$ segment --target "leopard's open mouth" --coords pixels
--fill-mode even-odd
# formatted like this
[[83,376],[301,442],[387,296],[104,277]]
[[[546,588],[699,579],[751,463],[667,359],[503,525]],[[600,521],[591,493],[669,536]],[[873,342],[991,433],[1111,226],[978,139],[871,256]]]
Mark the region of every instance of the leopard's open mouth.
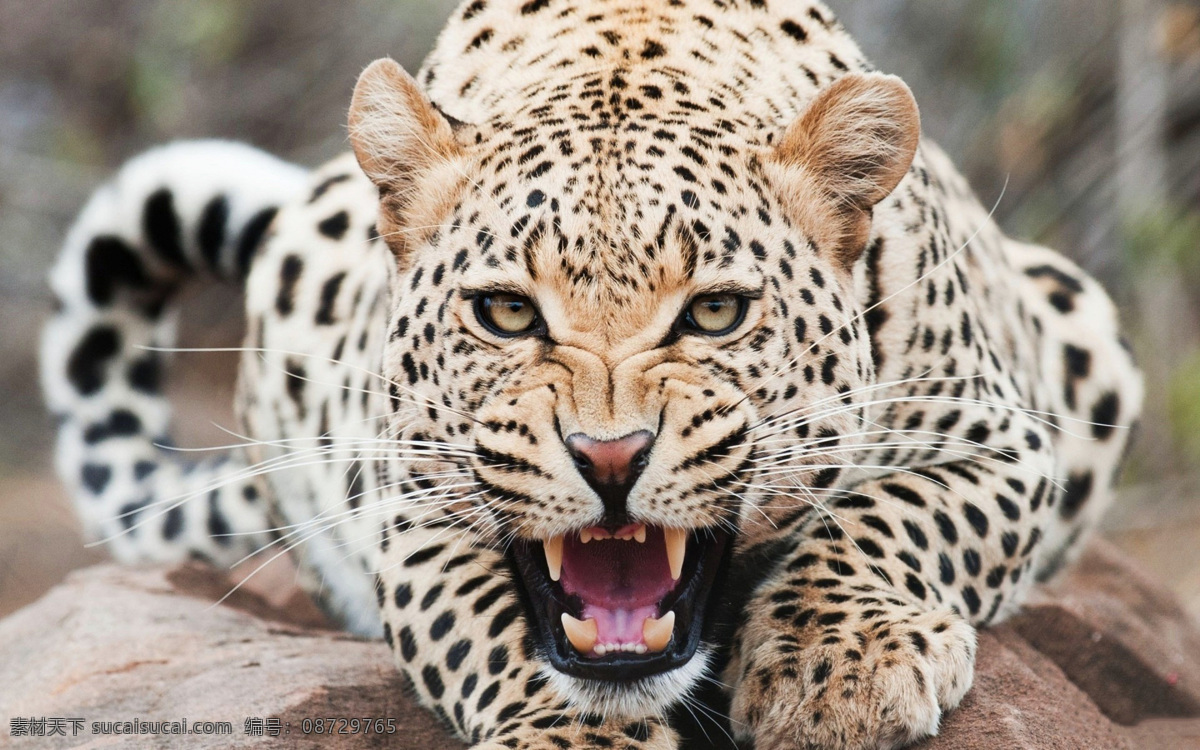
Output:
[[606,681],[630,681],[683,666],[695,655],[713,601],[713,587],[730,545],[728,533],[707,529],[685,530],[629,524],[619,528],[592,527],[542,542],[521,541],[512,548],[533,627],[553,667],[566,675]]

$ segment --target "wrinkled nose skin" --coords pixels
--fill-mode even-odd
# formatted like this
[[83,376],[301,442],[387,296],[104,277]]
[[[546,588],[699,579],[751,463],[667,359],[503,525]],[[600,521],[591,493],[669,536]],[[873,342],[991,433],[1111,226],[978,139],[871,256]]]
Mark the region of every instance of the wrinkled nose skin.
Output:
[[582,433],[575,433],[567,437],[564,442],[581,475],[593,490],[600,496],[605,508],[604,526],[620,527],[628,522],[626,503],[629,494],[645,467],[655,437],[653,433],[643,430],[613,440],[603,441],[595,440]]

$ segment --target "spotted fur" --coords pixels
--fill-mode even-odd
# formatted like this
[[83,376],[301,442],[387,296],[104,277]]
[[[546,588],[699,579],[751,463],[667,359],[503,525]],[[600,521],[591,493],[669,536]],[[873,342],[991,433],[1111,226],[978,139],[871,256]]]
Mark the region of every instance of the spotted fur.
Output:
[[[931,734],[971,687],[976,631],[1016,610],[1030,584],[1057,571],[1105,508],[1141,397],[1141,380],[1120,340],[1114,307],[1097,284],[1059,254],[1005,237],[941,151],[918,134],[912,97],[898,80],[878,74],[824,5],[776,0],[468,0],[453,16],[415,80],[386,60],[361,78],[350,113],[354,152],[302,179],[298,170],[230,144],[180,144],[135,160],[84,209],[52,278],[62,307],[45,334],[44,382],[59,424],[59,466],[89,530],[130,560],[198,555],[226,563],[270,540],[299,554],[309,589],[350,630],[384,636],[421,699],[459,735],[483,748],[678,747],[670,709],[709,680],[727,687],[730,732],[763,748],[897,748]],[[533,638],[505,550],[515,539],[544,539],[601,522],[607,509],[575,468],[562,440],[574,432],[608,440],[645,429],[656,436],[647,467],[627,499],[627,516],[651,525],[736,531],[724,596],[731,628],[713,628],[692,662],[674,671],[628,682],[594,682],[555,672]],[[192,273],[234,277],[246,270],[248,330],[236,401],[249,441],[221,466],[184,467],[155,446],[167,429],[157,354],[137,346],[170,343],[167,304],[175,287]],[[544,336],[505,340],[484,329],[472,314],[472,295],[496,288],[529,296],[547,321]],[[683,335],[674,324],[688,299],[716,288],[752,297],[744,324],[719,339]]]

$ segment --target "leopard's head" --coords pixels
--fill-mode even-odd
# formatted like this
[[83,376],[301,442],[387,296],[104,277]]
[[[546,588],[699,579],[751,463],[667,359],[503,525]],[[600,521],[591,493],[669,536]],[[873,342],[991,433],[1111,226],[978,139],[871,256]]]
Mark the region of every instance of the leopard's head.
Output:
[[442,115],[398,64],[382,59],[359,80],[351,115],[351,138],[361,166],[381,190],[380,228],[400,266],[383,372],[392,382],[392,435],[440,450],[439,461],[409,461],[406,482],[417,518],[467,529],[506,552],[523,592],[530,638],[559,691],[594,710],[631,713],[672,704],[699,678],[712,651],[712,611],[738,592],[723,591],[727,571],[799,519],[837,478],[863,425],[857,393],[872,377],[871,347],[854,286],[853,268],[868,239],[873,206],[891,193],[910,168],[920,134],[916,107],[907,88],[892,76],[848,74],[820,92],[790,125],[774,132],[741,124],[716,107],[681,110],[680,103],[720,95],[680,84],[655,71],[603,71],[513,93],[505,112],[486,122],[462,124]]

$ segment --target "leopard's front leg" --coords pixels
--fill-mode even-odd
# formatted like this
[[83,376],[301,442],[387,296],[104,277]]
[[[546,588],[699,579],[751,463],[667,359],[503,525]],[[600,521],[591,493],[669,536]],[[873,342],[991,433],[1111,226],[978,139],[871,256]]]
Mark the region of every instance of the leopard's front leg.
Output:
[[738,731],[753,737],[758,750],[896,748],[937,732],[942,713],[956,706],[972,685],[976,626],[991,622],[1017,605],[1025,588],[1053,488],[1038,474],[1032,461],[981,460],[893,474],[863,483],[808,519],[798,531],[794,548],[754,597],[735,647],[727,679],[735,686],[732,718]]
[[565,748],[627,748],[631,750],[673,750],[676,746],[675,735],[658,717],[611,719],[582,712],[557,695],[544,676],[551,667],[528,651],[524,610],[502,556],[489,548],[473,547],[468,536],[437,527],[391,533],[384,550],[377,586],[385,637],[402,671],[410,678],[420,699],[478,750],[561,750]]

